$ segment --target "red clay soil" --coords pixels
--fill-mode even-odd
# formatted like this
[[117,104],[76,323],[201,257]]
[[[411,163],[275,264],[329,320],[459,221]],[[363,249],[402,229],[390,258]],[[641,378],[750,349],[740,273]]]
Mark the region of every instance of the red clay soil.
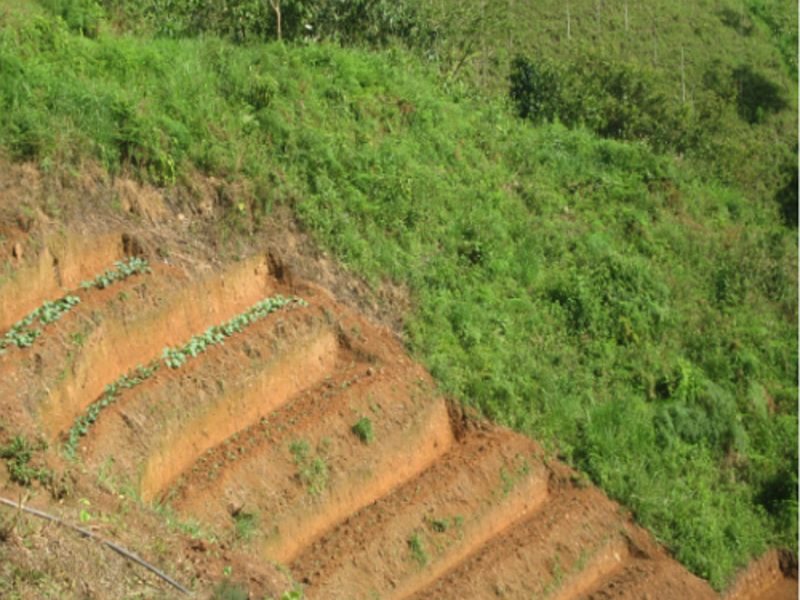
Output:
[[[172,533],[166,547],[182,563],[174,572],[193,577],[193,586],[207,591],[232,571],[258,598],[289,585],[269,563],[283,562],[309,598],[495,598],[704,600],[720,597],[677,563],[618,507],[578,474],[552,460],[530,439],[487,423],[444,400],[423,368],[409,360],[395,336],[336,302],[323,288],[295,280],[274,254],[257,253],[222,270],[208,266],[188,272],[155,262],[153,275],[136,276],[106,290],[84,293],[85,301],[45,332],[33,347],[0,355],[0,404],[4,415],[0,443],[21,429],[36,439],[63,440],[73,421],[117,377],[239,313],[267,296],[298,294],[310,303],[277,311],[174,370],[165,367],[104,410],[78,446],[79,468],[73,468],[51,450],[41,460],[70,472],[49,489],[56,498],[77,494],[108,514],[136,514],[141,533],[173,522],[197,523],[219,542]],[[34,252],[24,233],[7,226],[11,271],[0,287],[0,322],[11,323],[68,283],[92,277],[129,251],[144,251],[135,233],[113,233],[67,241],[50,238]],[[797,599],[796,566],[789,555],[773,552],[754,564],[724,598],[731,600]],[[146,503],[156,500],[170,507],[169,519],[150,513]],[[108,536],[134,534],[108,517]]]
[[5,261],[17,267],[9,274],[9,279],[3,282],[0,297],[0,331],[5,331],[45,301],[51,301],[64,296],[64,288],[75,290],[83,280],[90,280],[107,269],[113,269],[113,263],[125,257],[127,234],[120,233],[99,233],[90,237],[64,237],[58,234],[45,235],[43,241],[35,240],[14,227],[0,225],[0,236],[5,236],[7,243],[0,245],[0,263]]
[[[354,510],[384,495],[394,486],[424,469],[453,444],[445,404],[431,395],[432,383],[423,369],[403,357],[400,347],[389,331],[371,326],[368,322],[340,312],[342,308],[326,302],[322,311],[335,320],[339,344],[332,355],[337,361],[329,373],[262,418],[260,422],[203,455],[192,468],[183,473],[169,494],[173,506],[185,515],[200,517],[204,522],[232,526],[231,512],[259,512],[265,534],[257,543],[265,557],[283,562],[292,559],[299,549]],[[309,482],[299,472],[317,458],[325,465],[324,485],[314,494],[308,495]],[[351,428],[362,417],[370,418],[377,443],[361,443]],[[292,451],[292,442],[305,442],[308,458]],[[305,296],[324,302],[324,294],[310,290]],[[251,493],[258,488],[273,491],[269,494]]]
[[[258,427],[245,432],[236,443],[230,440],[202,458],[174,491],[172,505],[184,515],[200,518],[202,522],[233,527],[235,513],[258,515],[263,534],[253,543],[264,557],[281,563],[291,561],[313,540],[354,511],[374,501],[428,466],[451,445],[452,437],[444,404],[424,399],[416,403],[409,400],[408,390],[392,391],[396,387],[377,373],[354,383],[346,361],[322,387],[293,399],[287,407],[274,412]],[[364,444],[355,437],[352,428],[360,415],[370,415],[378,443]],[[317,485],[301,472],[316,460],[321,460],[325,470]],[[307,459],[292,453],[292,443],[306,442],[310,451]],[[333,391],[349,385],[346,391]],[[259,488],[269,492],[252,493]]]
[[[97,467],[111,460],[115,465],[112,471],[123,474],[145,499],[152,499],[188,465],[195,461],[205,451],[252,424],[288,400],[298,388],[324,377],[330,367],[331,353],[337,342],[329,327],[321,324],[322,312],[291,306],[290,310],[275,312],[266,319],[248,327],[247,336],[233,336],[222,346],[214,346],[176,371],[163,366],[150,380],[125,392],[115,404],[106,409],[81,443],[81,455],[88,466]],[[275,333],[276,323],[280,325],[280,336]]]
[[741,574],[724,596],[725,600],[794,600],[798,598],[798,576],[797,559],[787,550],[772,549],[760,558],[752,562],[748,569]]
[[266,297],[274,295],[277,289],[276,282],[270,277],[267,257],[262,255],[236,264],[224,273],[212,274],[196,279],[185,280],[181,286],[180,278],[172,278],[171,285],[150,294],[152,304],[148,309],[123,322],[109,320],[102,323],[83,347],[80,361],[76,362],[70,375],[51,391],[41,413],[41,419],[52,438],[69,426],[76,416],[98,396],[109,381],[109,374],[123,374],[157,357],[166,346],[174,346],[184,343],[194,335],[202,333],[210,326],[223,323]]

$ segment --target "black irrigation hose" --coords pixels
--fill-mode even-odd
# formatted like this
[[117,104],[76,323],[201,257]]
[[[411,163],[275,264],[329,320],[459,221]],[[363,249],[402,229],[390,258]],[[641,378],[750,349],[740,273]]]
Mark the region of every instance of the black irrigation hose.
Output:
[[133,554],[111,542],[103,539],[90,531],[66,522],[61,519],[38,510],[26,507],[11,501],[4,498],[0,498],[0,504],[4,504],[10,507],[18,509],[34,515],[54,522],[65,527],[70,528],[87,537],[99,540],[103,544],[125,557],[135,562],[144,567],[186,595],[193,596],[192,592],[181,585],[162,572]]

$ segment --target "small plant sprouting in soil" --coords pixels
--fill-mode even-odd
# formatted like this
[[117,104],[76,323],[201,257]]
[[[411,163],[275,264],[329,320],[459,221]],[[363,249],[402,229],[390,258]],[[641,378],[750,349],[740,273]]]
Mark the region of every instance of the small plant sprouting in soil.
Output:
[[295,464],[305,461],[308,457],[310,453],[310,447],[308,442],[303,439],[295,440],[290,443],[289,450],[294,457]]
[[374,440],[374,431],[372,421],[367,417],[362,417],[352,426],[352,431],[363,443],[368,444]]
[[412,559],[419,563],[421,567],[424,567],[427,563],[429,557],[424,547],[422,540],[417,532],[414,532],[409,539],[408,543]]
[[429,516],[428,521],[431,527],[435,532],[439,533],[443,533],[447,532],[451,524],[450,519],[446,518],[436,519]]
[[258,523],[259,521],[257,513],[248,513],[243,511],[239,511],[234,515],[235,523],[236,538],[243,541],[248,542],[254,537],[258,530]]
[[316,457],[304,466],[300,467],[299,476],[301,481],[307,485],[309,493],[313,496],[320,496],[325,490],[329,474],[327,464],[324,458],[320,457]]
[[[249,591],[239,584],[232,583],[226,579],[214,590],[213,599],[216,600],[247,600],[250,596]],[[223,575],[229,577],[232,573],[232,568],[228,566],[223,569]]]
[[[302,439],[291,442],[289,449],[294,458],[294,462],[298,467],[298,477],[301,483],[307,486],[309,493],[313,496],[320,496],[325,490],[327,484],[329,473],[327,463],[325,457],[318,456],[312,459],[310,445],[306,440]],[[322,448],[322,444],[318,447],[317,452]]]

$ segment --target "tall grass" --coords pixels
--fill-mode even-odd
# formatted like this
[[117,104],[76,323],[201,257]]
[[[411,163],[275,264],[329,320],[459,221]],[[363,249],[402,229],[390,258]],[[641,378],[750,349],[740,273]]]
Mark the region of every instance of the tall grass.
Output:
[[775,203],[750,199],[691,159],[659,155],[642,143],[603,139],[586,129],[553,123],[534,126],[517,118],[501,99],[483,101],[440,87],[435,69],[397,47],[378,54],[323,44],[288,46],[279,43],[238,46],[214,37],[175,40],[111,34],[102,25],[91,38],[77,33],[64,21],[42,13],[5,21],[0,30],[0,145],[17,160],[36,160],[43,169],[98,160],[111,172],[126,168],[166,188],[184,183],[196,170],[214,175],[232,218],[260,220],[276,203],[289,205],[314,238],[349,267],[375,282],[388,278],[411,289],[416,307],[406,320],[408,347],[431,371],[444,391],[475,405],[492,418],[538,438],[560,456],[587,472],[608,494],[626,504],[691,569],[720,589],[738,566],[770,545],[797,546],[797,230],[784,227]]

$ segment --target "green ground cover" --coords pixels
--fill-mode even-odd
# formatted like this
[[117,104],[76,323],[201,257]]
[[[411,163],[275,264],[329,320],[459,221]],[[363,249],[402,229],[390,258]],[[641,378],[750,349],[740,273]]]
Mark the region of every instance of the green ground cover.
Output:
[[[760,189],[755,175],[731,176],[731,162],[715,170],[707,149],[722,148],[718,132],[705,135],[713,120],[688,111],[686,120],[707,143],[688,145],[682,154],[671,140],[662,145],[637,137],[607,135],[585,119],[521,120],[517,105],[482,84],[480,62],[470,82],[443,77],[445,60],[430,62],[416,50],[390,43],[378,51],[313,41],[233,43],[230,31],[153,35],[145,15],[130,15],[122,1],[108,14],[96,3],[29,3],[8,12],[0,27],[0,148],[13,160],[36,160],[42,169],[77,169],[92,160],[113,173],[126,169],[166,189],[186,183],[197,170],[219,178],[230,208],[222,224],[225,236],[258,235],[260,221],[277,204],[289,205],[305,228],[348,267],[375,283],[388,278],[409,288],[415,305],[406,322],[408,348],[428,367],[443,390],[544,443],[628,507],[685,565],[719,589],[746,560],[773,544],[797,548],[797,228],[777,194],[786,186],[780,170]],[[731,125],[729,162],[752,139],[765,146],[771,134],[777,149],[753,173],[776,168],[775,157],[795,142],[796,91],[780,96],[785,105],[751,123],[733,99],[724,100],[715,122]],[[576,54],[557,63],[568,106],[574,106],[582,84]],[[603,81],[591,88],[601,107],[631,108]],[[451,33],[439,32],[437,53],[459,48]],[[685,114],[667,103],[669,115]],[[98,13],[73,12],[91,5]]]

